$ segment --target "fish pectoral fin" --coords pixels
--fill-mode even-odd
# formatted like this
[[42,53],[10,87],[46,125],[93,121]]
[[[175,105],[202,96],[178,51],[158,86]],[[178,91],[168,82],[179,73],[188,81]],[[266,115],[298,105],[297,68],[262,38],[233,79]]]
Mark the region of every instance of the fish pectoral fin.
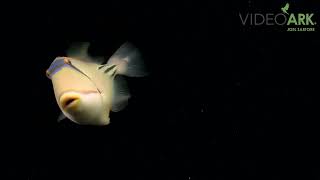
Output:
[[130,98],[130,94],[129,89],[127,85],[126,80],[121,76],[116,76],[114,80],[114,89],[113,94],[112,105],[111,110],[114,112],[118,112],[122,110],[126,107],[128,103],[128,99]]
[[57,121],[57,122],[61,122],[62,120],[66,118],[66,117],[61,111],[61,113],[58,118]]

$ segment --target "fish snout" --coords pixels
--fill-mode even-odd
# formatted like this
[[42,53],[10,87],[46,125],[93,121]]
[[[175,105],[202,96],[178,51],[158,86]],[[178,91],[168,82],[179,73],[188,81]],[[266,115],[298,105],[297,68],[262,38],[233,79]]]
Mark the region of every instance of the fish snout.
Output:
[[78,94],[72,93],[65,93],[67,94],[63,94],[60,99],[60,102],[62,109],[68,109],[77,107],[78,103],[79,105],[80,100],[80,96]]

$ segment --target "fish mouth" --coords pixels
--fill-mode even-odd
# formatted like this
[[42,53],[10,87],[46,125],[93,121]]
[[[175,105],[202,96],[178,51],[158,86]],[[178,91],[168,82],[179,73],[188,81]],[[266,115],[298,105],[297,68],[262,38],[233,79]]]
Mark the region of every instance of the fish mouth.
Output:
[[73,94],[67,93],[69,94],[66,94],[62,96],[61,95],[60,102],[60,103],[63,109],[75,108],[77,104],[78,104],[80,100],[80,96],[76,94],[71,93]]

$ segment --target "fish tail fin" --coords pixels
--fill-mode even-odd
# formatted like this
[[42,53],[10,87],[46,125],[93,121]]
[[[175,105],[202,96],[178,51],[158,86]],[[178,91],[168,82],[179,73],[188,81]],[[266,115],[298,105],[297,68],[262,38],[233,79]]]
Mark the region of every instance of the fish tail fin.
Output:
[[142,77],[148,75],[147,71],[146,70],[145,65],[142,59],[141,55],[139,51],[135,46],[130,43],[126,42],[110,57],[107,64],[112,65],[117,65],[117,74],[124,75],[130,77]]

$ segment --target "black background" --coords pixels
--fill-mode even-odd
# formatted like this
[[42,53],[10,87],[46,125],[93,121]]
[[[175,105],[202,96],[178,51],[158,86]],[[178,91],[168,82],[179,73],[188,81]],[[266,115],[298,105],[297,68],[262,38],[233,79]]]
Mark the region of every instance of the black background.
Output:
[[[9,39],[10,55],[3,66],[5,110],[3,118],[3,161],[6,168],[5,176],[14,179],[120,179],[124,177],[132,179],[209,179],[289,179],[293,178],[320,179],[319,135],[318,94],[319,26],[316,32],[286,32],[282,29],[264,26],[260,27],[241,26],[238,12],[278,12],[280,7],[289,2],[293,11],[315,11],[315,19],[318,20],[319,5],[316,1],[272,1],[198,2],[187,0],[182,2],[133,2],[119,1],[115,2],[62,4],[57,3],[35,4],[22,4],[5,16],[8,33],[4,33],[4,38]],[[56,56],[62,56],[70,43],[77,41],[88,41],[92,44],[89,51],[92,55],[109,57],[124,41],[130,41],[140,49],[151,74],[145,78],[127,78],[133,96],[125,110],[111,115],[111,124],[105,127],[94,127],[80,126],[67,121],[58,124],[56,120],[60,112],[54,98],[51,82],[45,75],[45,71]]]

